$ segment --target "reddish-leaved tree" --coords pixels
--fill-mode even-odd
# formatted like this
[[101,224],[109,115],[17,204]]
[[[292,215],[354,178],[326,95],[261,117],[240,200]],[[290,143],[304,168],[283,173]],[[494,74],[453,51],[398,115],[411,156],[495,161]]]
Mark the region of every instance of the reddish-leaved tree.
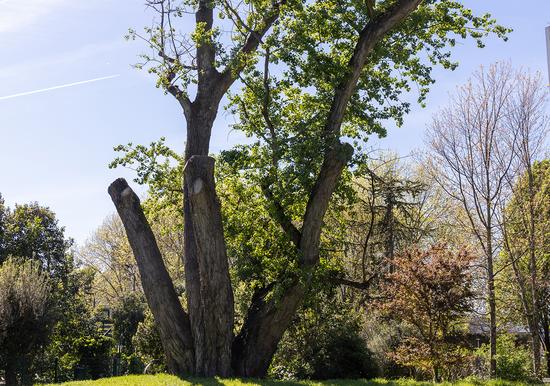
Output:
[[442,370],[450,367],[463,359],[458,346],[449,339],[458,331],[465,315],[471,310],[473,298],[471,264],[474,257],[465,250],[455,251],[445,246],[435,245],[426,250],[412,249],[397,256],[394,260],[394,271],[387,276],[387,280],[383,286],[382,297],[378,304],[385,316],[401,321],[411,328],[414,334],[403,340],[392,355],[398,364],[414,367],[422,371],[431,371],[434,379],[438,382],[442,376]]

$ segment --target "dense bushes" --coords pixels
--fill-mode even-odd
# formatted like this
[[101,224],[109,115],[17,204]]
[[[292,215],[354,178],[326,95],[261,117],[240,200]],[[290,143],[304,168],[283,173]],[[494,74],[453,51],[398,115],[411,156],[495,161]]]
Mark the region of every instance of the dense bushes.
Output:
[[152,314],[149,310],[147,310],[143,321],[139,323],[136,333],[132,341],[134,347],[137,355],[146,367],[148,373],[154,373],[164,371],[166,371],[165,358],[160,339],[159,331],[155,325]]
[[139,323],[143,321],[146,305],[145,301],[141,295],[137,293],[133,294],[127,295],[122,299],[121,304],[117,304],[113,310],[112,316],[113,324],[113,337],[117,344],[121,346],[123,352],[127,354],[132,354],[134,350],[132,340],[138,328]]
[[[513,381],[529,380],[532,376],[531,363],[531,356],[527,347],[516,339],[513,335],[502,333],[497,337],[497,354],[496,358],[497,366],[497,376],[500,378]],[[487,344],[484,344],[476,351],[475,355],[477,359],[479,377],[487,377],[487,363],[489,359],[489,348]]]
[[113,341],[111,338],[101,335],[96,336],[87,336],[79,338],[75,342],[76,352],[78,359],[75,368],[75,379],[96,379],[112,375],[111,374],[111,352],[113,348]]
[[34,357],[40,348],[47,340],[53,321],[52,304],[51,283],[47,275],[42,272],[37,262],[25,261],[21,259],[9,258],[0,267],[0,366],[5,372],[5,380],[7,385],[14,385],[20,381],[26,384],[32,382],[30,378],[30,369]]
[[283,379],[323,379],[346,378],[372,378],[378,375],[378,369],[373,356],[360,335],[360,328],[357,316],[352,313],[348,305],[337,302],[331,302],[324,298],[313,308],[306,309],[300,312],[295,322],[286,333],[280,345],[270,370],[271,376]]

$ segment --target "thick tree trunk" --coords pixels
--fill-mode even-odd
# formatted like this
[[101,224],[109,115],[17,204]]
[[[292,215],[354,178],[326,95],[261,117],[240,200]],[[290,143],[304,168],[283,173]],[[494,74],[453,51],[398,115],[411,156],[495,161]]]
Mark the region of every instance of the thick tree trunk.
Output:
[[[285,288],[282,294],[266,301],[266,297],[276,284],[257,291],[254,295],[243,326],[233,345],[233,367],[237,375],[251,377],[264,377],[282,336],[290,324],[303,299],[309,280],[308,275],[301,280],[296,278],[292,284]],[[316,183],[310,195],[304,216],[302,230],[298,231],[286,216],[280,207],[276,218],[291,240],[295,244],[300,267],[305,273],[318,263],[321,230],[324,217],[332,195],[343,170],[353,153],[353,149],[350,145],[337,142],[327,152]],[[267,199],[274,200],[268,193]]]
[[186,163],[184,174],[189,208],[188,219],[191,223],[192,231],[193,250],[195,251],[200,283],[200,291],[201,313],[200,317],[201,323],[193,325],[193,330],[196,337],[200,337],[200,344],[195,344],[196,368],[197,375],[209,376],[214,375],[229,376],[231,372],[231,347],[233,339],[233,331],[234,303],[223,231],[220,204],[216,196],[214,176],[214,158],[206,156],[193,155]]
[[154,236],[141,207],[139,199],[124,179],[118,179],[111,184],[108,190],[124,225],[129,242],[137,262],[145,295],[158,327],[170,372],[180,375],[194,374],[195,364],[192,339],[189,318],[183,309],[181,305],[163,261]]
[[185,154],[184,189],[184,256],[186,292],[195,350],[195,374],[203,376],[231,376],[231,348],[233,337],[233,295],[229,273],[221,214],[221,207],[217,198],[214,175],[214,159],[208,156],[210,136],[221,96],[208,91],[213,86],[212,81],[216,76],[212,74],[209,78],[204,80],[196,99],[192,104],[187,120],[187,138]]
[[5,376],[5,385],[8,386],[16,386],[18,382],[17,377],[16,363],[15,362],[12,358],[7,358],[7,361],[4,369],[5,371],[4,378]]
[[233,355],[232,365],[236,375],[244,377],[255,377],[260,378],[265,377],[273,356],[284,333],[292,321],[295,314],[303,299],[304,291],[302,284],[297,283],[288,287],[280,299],[271,299],[266,301],[266,297],[271,291],[271,286],[256,291],[253,297],[251,306],[244,324],[234,342],[232,355]]

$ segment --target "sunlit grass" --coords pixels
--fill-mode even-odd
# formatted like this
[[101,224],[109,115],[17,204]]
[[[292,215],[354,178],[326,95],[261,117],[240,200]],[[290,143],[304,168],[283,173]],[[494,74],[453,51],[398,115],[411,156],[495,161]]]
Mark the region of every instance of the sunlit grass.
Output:
[[[420,382],[408,379],[390,380],[383,379],[365,380],[343,380],[345,379],[322,381],[286,381],[242,379],[198,378],[181,379],[171,375],[163,374],[156,375],[132,375],[120,377],[106,378],[93,381],[78,381],[63,383],[57,385],[72,386],[223,386],[323,386],[345,386],[343,385],[355,386],[433,386],[432,382]],[[525,383],[500,380],[483,381],[477,380],[464,380],[459,382],[449,383],[442,383],[443,386],[514,386],[524,385]],[[52,386],[52,384],[45,386]]]

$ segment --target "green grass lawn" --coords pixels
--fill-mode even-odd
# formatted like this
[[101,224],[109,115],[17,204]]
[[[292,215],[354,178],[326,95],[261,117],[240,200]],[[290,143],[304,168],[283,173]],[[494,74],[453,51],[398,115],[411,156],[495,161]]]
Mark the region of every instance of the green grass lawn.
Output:
[[[342,386],[346,385],[355,386],[423,386],[434,385],[429,382],[419,382],[405,379],[399,380],[386,380],[382,379],[368,380],[340,380],[318,381],[286,381],[264,380],[240,379],[221,379],[217,378],[199,379],[187,379],[183,380],[171,375],[161,374],[156,375],[134,375],[119,377],[107,378],[94,381],[81,381],[69,382],[60,384],[66,386],[193,386],[272,386]],[[500,380],[488,381],[467,380],[454,383],[444,383],[440,385],[449,386],[516,386],[523,385],[524,383],[504,381]],[[45,386],[54,386],[52,384]]]

